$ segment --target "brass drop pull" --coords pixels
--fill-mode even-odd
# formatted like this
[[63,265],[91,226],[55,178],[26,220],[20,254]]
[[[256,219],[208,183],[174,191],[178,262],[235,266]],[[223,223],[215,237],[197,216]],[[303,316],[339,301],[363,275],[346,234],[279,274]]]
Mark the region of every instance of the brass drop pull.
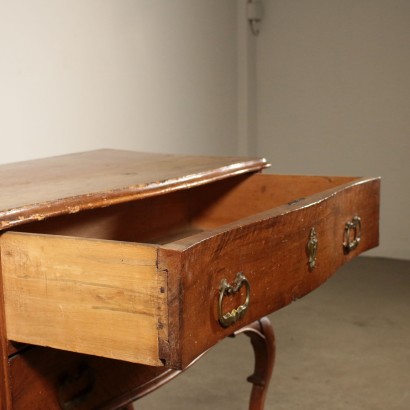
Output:
[[345,223],[344,238],[343,246],[346,253],[348,253],[352,250],[356,249],[360,242],[361,238],[361,219],[359,216],[355,216],[352,220]]
[[[218,318],[220,323],[223,327],[227,327],[235,323],[243,317],[247,310],[249,306],[250,298],[250,286],[249,282],[242,272],[238,272],[235,279],[234,283],[232,285],[228,284],[227,280],[223,279],[220,284],[219,293],[218,314]],[[230,312],[223,314],[222,309],[222,304],[224,296],[232,295],[232,294],[236,293],[241,289],[244,284],[246,291],[246,298],[244,303]]]

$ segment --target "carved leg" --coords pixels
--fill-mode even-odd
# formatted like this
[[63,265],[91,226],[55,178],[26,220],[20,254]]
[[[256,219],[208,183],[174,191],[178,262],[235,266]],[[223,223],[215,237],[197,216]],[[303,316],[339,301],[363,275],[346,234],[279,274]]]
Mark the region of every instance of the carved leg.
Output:
[[249,409],[252,410],[263,410],[269,384],[273,370],[275,355],[275,342],[273,329],[270,320],[266,317],[264,317],[257,321],[256,321],[234,333],[234,336],[243,333],[249,337],[250,337],[255,357],[255,364],[254,373],[246,379],[253,384],[250,400]]
[[[250,337],[255,357],[255,364],[254,373],[246,379],[253,384],[251,393],[249,410],[263,410],[267,392],[273,369],[275,354],[275,344],[273,328],[270,321],[266,316],[233,333],[233,337],[243,333]],[[135,399],[140,398],[171,380],[182,372],[186,370],[203,356],[207,352],[204,352],[192,362],[183,370],[174,370],[168,369],[139,388],[135,395]],[[118,410],[132,410],[132,407],[124,407]]]

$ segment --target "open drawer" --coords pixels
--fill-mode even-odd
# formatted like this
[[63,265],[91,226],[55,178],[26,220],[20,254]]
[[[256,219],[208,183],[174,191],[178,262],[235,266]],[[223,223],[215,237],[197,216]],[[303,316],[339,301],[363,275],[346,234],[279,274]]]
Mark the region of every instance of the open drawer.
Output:
[[3,234],[0,239],[7,336],[10,340],[157,366],[167,365],[176,368],[184,368],[198,355],[237,329],[296,300],[319,286],[343,263],[378,244],[380,179],[242,174],[201,186],[134,201],[28,223]]

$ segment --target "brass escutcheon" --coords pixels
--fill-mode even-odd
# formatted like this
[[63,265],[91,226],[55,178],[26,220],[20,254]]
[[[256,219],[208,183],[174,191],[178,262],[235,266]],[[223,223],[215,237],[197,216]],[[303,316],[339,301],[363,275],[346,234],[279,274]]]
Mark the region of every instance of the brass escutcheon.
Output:
[[313,227],[312,226],[310,233],[309,240],[307,244],[308,262],[308,263],[310,270],[313,270],[316,266],[316,260],[318,245],[318,240],[315,228]]
[[[355,216],[352,220],[345,223],[344,235],[344,239],[343,246],[346,253],[348,253],[352,250],[356,249],[360,242],[361,238],[361,219],[359,216]],[[351,238],[351,232],[353,232],[353,238]]]
[[[250,286],[249,282],[242,272],[238,272],[234,281],[233,285],[228,284],[227,280],[223,279],[220,284],[219,293],[218,314],[218,318],[220,323],[223,327],[227,327],[235,323],[243,317],[247,310],[250,302]],[[230,312],[223,314],[222,309],[222,305],[223,299],[225,295],[231,295],[237,292],[241,289],[244,284],[246,288],[246,298],[244,303]]]

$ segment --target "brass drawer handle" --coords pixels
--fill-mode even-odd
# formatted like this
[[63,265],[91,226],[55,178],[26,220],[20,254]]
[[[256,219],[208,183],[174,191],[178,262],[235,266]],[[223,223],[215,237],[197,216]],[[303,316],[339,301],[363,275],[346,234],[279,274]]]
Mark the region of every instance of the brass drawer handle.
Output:
[[[243,317],[247,310],[249,305],[250,299],[250,286],[249,282],[242,272],[238,272],[235,279],[233,285],[228,284],[227,280],[223,279],[220,284],[219,293],[218,314],[219,322],[223,327],[227,327],[235,323]],[[230,312],[223,314],[222,309],[222,305],[223,299],[225,295],[231,295],[237,292],[241,289],[244,284],[246,288],[246,299],[244,303]]]
[[[359,216],[355,216],[353,219],[345,224],[344,237],[344,241],[343,246],[346,253],[348,253],[352,250],[356,249],[360,242],[361,238],[361,219]],[[353,232],[353,238],[351,238],[351,232]]]

